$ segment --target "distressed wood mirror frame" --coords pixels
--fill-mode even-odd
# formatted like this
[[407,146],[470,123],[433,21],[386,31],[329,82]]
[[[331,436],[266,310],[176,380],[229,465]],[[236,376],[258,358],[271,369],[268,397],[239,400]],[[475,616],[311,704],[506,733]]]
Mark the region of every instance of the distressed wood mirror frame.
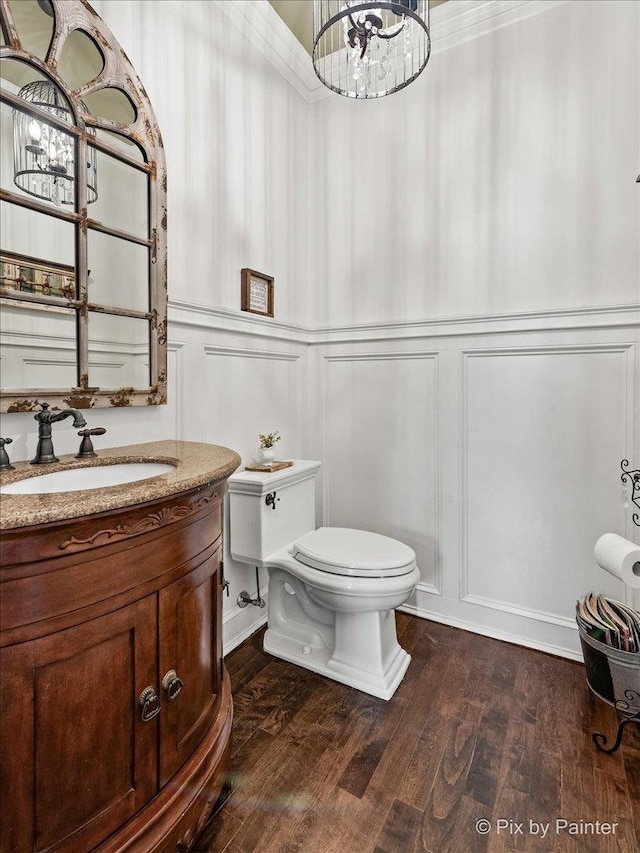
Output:
[[[0,48],[0,60],[10,59],[25,63],[55,85],[68,100],[73,115],[66,121],[55,117],[36,104],[29,103],[3,86],[0,99],[7,107],[61,130],[74,140],[75,202],[68,211],[4,187],[0,189],[1,201],[72,224],[74,235],[75,267],[75,294],[27,292],[1,281],[0,300],[22,311],[37,311],[32,320],[46,312],[65,312],[75,321],[76,385],[70,388],[8,388],[0,390],[0,412],[22,412],[36,410],[43,401],[53,407],[70,406],[78,408],[166,404],[167,376],[167,298],[166,169],[162,139],[149,99],[129,60],[105,23],[85,0],[38,0],[38,6],[53,18],[51,40],[43,60],[24,49],[9,0],[0,0],[0,20],[4,43]],[[100,152],[146,176],[146,233],[142,236],[123,231],[88,216],[88,176],[77,165],[87,162],[91,147],[97,150],[90,155],[99,158]],[[111,324],[122,326],[126,317],[147,322],[137,328],[148,332],[148,350],[144,341],[145,375],[150,380],[141,387],[99,387],[93,376],[89,353],[89,319],[109,314]],[[102,234],[142,248],[143,262],[148,271],[148,303],[143,293],[145,310],[136,310],[101,299],[92,301],[88,255],[89,236]],[[69,36],[79,31],[90,38],[103,60],[103,68],[95,78],[73,89],[60,74],[59,61]],[[129,124],[89,113],[84,101],[90,95],[116,89],[127,97],[135,117]],[[130,145],[111,144],[112,133],[125,138]],[[136,153],[128,155],[127,146]]]

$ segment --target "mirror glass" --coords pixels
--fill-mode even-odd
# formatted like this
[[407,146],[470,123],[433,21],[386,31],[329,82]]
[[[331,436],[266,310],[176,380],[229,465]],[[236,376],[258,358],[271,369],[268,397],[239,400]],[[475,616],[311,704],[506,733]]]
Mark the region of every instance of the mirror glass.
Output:
[[91,229],[88,234],[88,264],[89,268],[88,295],[89,303],[141,312],[148,312],[150,307],[148,275],[149,263],[149,251],[147,247]]
[[146,158],[143,151],[133,140],[112,131],[97,127],[95,130],[97,139],[125,155],[130,160],[134,160],[141,164],[146,163]]
[[70,89],[77,89],[96,78],[104,70],[104,58],[100,50],[91,37],[81,30],[74,30],[69,35],[64,44],[58,65],[58,72]]
[[96,378],[101,386],[118,390],[138,388],[148,386],[150,381],[149,369],[150,365],[150,321],[115,315],[89,312],[89,364],[90,376]]
[[100,177],[100,191],[96,200],[90,209],[91,218],[111,227],[145,239],[149,237],[148,204],[148,174],[127,163],[100,151],[96,151],[97,161],[97,171]]
[[137,111],[131,100],[122,90],[112,87],[107,87],[88,94],[83,99],[93,115],[121,124],[127,125],[132,124],[136,121]]
[[47,402],[54,407],[65,403],[70,394],[87,406],[155,405],[166,402],[166,173],[162,145],[152,108],[131,64],[105,24],[83,0],[9,0],[0,4],[3,33],[17,34],[18,42],[4,40],[0,49],[0,164],[2,234],[0,299],[2,303],[0,354],[1,376],[0,406],[3,411],[26,411]]
[[9,299],[0,299],[0,334],[2,338],[2,383],[4,389],[27,392],[31,389],[63,389],[77,386],[76,323],[76,311],[58,307],[26,306]]
[[[75,262],[75,252],[74,229],[72,223],[51,217],[45,214],[21,207],[10,202],[0,201],[0,220],[2,224],[2,247],[0,254],[2,258],[19,255],[25,258],[25,266],[20,275],[27,281],[41,281],[40,270],[52,270],[59,265],[68,267],[72,276]],[[25,289],[13,285],[10,289]],[[31,265],[31,273],[27,269],[27,264]],[[7,273],[3,268],[3,280]]]
[[45,0],[41,4],[34,0],[9,0],[8,6],[23,49],[40,59],[44,61],[54,33],[55,14],[52,5],[47,4]]

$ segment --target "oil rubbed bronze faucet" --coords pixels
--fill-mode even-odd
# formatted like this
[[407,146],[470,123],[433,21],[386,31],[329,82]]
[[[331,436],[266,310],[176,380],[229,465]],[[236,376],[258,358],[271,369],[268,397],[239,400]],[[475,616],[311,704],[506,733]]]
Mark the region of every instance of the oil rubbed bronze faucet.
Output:
[[47,464],[59,461],[54,454],[52,439],[52,424],[68,417],[73,417],[73,427],[78,428],[86,426],[86,422],[80,411],[71,408],[60,410],[49,411],[48,403],[42,403],[42,410],[33,417],[38,423],[38,444],[35,458],[31,460],[31,464]]

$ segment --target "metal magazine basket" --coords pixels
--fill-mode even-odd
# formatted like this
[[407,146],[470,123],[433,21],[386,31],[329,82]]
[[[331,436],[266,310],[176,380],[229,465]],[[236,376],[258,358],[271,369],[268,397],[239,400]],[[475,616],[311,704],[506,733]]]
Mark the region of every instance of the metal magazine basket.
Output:
[[626,715],[640,715],[640,653],[632,653],[618,650],[588,636],[580,624],[578,626],[586,672],[588,686],[594,694]]

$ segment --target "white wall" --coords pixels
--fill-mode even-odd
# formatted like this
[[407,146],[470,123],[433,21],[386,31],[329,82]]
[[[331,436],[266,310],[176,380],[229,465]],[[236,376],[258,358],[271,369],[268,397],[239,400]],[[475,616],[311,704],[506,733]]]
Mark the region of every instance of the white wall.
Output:
[[[169,406],[153,408],[100,410],[90,415],[92,425],[106,425],[108,446],[172,437],[229,445],[250,460],[258,432],[281,430],[280,455],[324,460],[320,515],[327,524],[363,526],[403,539],[417,551],[423,580],[409,606],[419,614],[574,657],[579,652],[572,612],[574,598],[595,587],[622,597],[621,587],[593,567],[592,548],[598,534],[610,529],[636,539],[619,480],[620,459],[640,460],[640,333],[639,234],[638,3],[574,1],[434,56],[421,78],[403,92],[369,104],[333,97],[307,104],[213,2],[95,0],[94,6],[112,28],[144,82],[163,132],[169,173]],[[253,589],[252,571],[226,559],[232,597],[224,605],[227,649],[258,625],[265,612],[233,606],[240,589]],[[276,276],[275,321],[240,313],[240,269],[245,265]],[[12,458],[31,458],[35,447],[35,423],[29,414],[3,419],[2,434],[13,436]],[[78,439],[64,424],[54,436],[58,452],[75,452]]]
[[[311,296],[314,321],[320,326],[618,304],[639,301],[639,242],[638,219],[640,195],[634,181],[640,169],[639,4],[622,0],[575,0],[433,56],[422,76],[404,90],[380,101],[358,101],[333,96],[314,106]],[[437,49],[438,20],[437,9],[432,20]]]
[[313,108],[313,234],[310,288],[315,329],[313,355],[320,396],[314,407],[313,455],[324,459],[325,524],[367,526],[404,540],[415,548],[423,578],[407,609],[420,615],[569,656],[580,656],[573,612],[576,599],[593,588],[633,602],[632,594],[594,565],[592,548],[599,535],[610,530],[640,541],[620,479],[620,460],[640,460],[639,380],[640,374],[640,187],[634,182],[640,168],[640,3],[576,0],[434,55],[422,76],[405,90],[381,101],[353,102],[333,96]]
[[[305,429],[302,418],[304,352],[297,324],[307,322],[308,207],[306,181],[308,106],[215,5],[205,0],[154,3],[131,0],[95,0],[92,5],[108,24],[135,67],[149,95],[163,135],[168,167],[169,274],[170,316],[168,370],[169,404],[163,407],[97,410],[87,416],[91,426],[104,425],[108,430],[95,449],[174,437],[229,445],[251,460],[259,433],[279,429],[283,434],[282,453],[302,456]],[[275,276],[276,325],[240,314],[240,270],[246,266]],[[253,571],[226,561],[232,596],[226,603],[225,641],[233,642],[264,612],[233,607],[241,588],[254,589]],[[11,459],[32,459],[36,443],[36,425],[31,414],[15,414],[2,417],[1,435],[12,437]],[[80,440],[66,422],[54,430],[56,453],[76,453]],[[239,329],[236,333],[223,331],[225,325]]]

